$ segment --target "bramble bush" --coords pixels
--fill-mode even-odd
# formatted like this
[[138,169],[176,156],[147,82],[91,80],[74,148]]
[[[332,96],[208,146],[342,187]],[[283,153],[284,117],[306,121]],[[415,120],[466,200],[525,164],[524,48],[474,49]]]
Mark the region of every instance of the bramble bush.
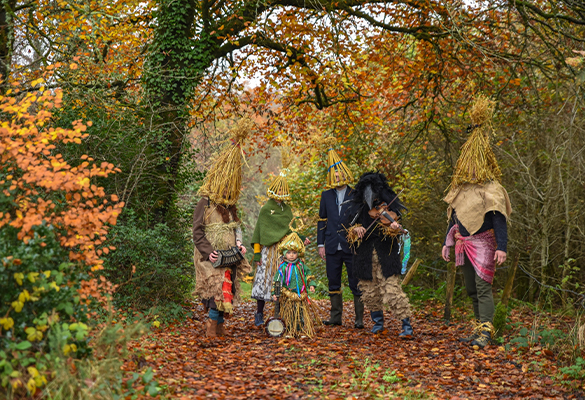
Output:
[[87,357],[91,352],[88,340],[91,328],[88,323],[93,308],[99,303],[103,303],[113,287],[98,271],[103,270],[101,256],[114,248],[103,246],[109,226],[114,225],[123,206],[115,196],[107,196],[103,189],[92,182],[118,171],[113,165],[105,162],[97,166],[90,157],[83,157],[80,165],[73,167],[57,153],[55,144],[70,143],[80,144],[85,137],[86,124],[75,120],[71,129],[51,127],[52,109],[60,107],[62,99],[61,91],[46,91],[39,79],[32,86],[39,86],[38,91],[21,94],[15,89],[0,97],[0,345],[0,397],[20,397],[36,393],[55,377],[55,368],[65,361]]

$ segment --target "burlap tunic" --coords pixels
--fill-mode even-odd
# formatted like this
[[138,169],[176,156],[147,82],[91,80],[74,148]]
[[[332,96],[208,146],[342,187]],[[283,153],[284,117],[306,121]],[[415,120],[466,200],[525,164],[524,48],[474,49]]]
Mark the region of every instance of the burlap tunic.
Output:
[[[219,311],[230,313],[233,305],[237,305],[241,298],[240,281],[251,271],[251,267],[246,258],[235,266],[226,268],[214,268],[209,260],[209,254],[214,250],[226,250],[236,245],[236,239],[242,240],[237,235],[239,231],[239,223],[234,221],[230,214],[229,223],[224,222],[216,204],[211,202],[206,198],[202,198],[198,204],[194,214],[194,222],[193,229],[195,246],[194,255],[194,261],[196,276],[195,294],[203,300],[213,299]],[[231,270],[233,299],[231,303],[224,301],[223,286],[226,270]]]

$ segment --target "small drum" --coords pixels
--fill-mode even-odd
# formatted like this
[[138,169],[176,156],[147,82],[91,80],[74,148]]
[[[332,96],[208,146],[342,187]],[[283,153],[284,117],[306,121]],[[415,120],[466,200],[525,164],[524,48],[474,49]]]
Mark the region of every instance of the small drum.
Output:
[[272,337],[281,337],[284,333],[286,329],[286,325],[284,321],[280,317],[280,304],[279,300],[281,289],[281,282],[277,281],[274,285],[274,293],[277,298],[274,309],[274,317],[269,318],[265,325],[265,330],[268,335]]
[[270,317],[272,318],[269,318],[265,325],[265,330],[268,335],[272,337],[281,337],[284,333],[286,329],[286,327],[284,321],[280,318],[274,317]]

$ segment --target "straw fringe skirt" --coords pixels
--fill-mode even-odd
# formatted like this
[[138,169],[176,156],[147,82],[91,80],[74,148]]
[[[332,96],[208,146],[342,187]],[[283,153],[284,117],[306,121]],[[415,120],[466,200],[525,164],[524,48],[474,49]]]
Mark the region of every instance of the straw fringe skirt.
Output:
[[316,335],[316,328],[322,325],[321,319],[319,318],[318,309],[315,302],[309,300],[306,292],[302,293],[300,298],[296,293],[283,288],[280,298],[280,310],[281,318],[285,321],[287,332],[291,335],[297,337],[303,336],[312,337]]

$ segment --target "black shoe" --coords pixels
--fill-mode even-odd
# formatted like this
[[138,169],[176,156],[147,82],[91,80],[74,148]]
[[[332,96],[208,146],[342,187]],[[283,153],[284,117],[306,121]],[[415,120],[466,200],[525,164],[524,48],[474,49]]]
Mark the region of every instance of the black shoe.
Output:
[[461,338],[458,339],[459,342],[468,343],[474,341],[474,340],[479,338],[479,334],[475,333],[472,333],[470,336]]
[[493,325],[489,322],[484,322],[477,326],[478,337],[470,342],[470,346],[477,346],[481,349],[488,345],[492,343],[491,339],[492,335],[495,331]]
[[463,343],[467,343],[471,342],[476,339],[478,339],[480,335],[479,332],[478,326],[480,326],[481,325],[479,321],[480,320],[472,320],[471,322],[473,327],[472,332],[472,334],[466,337],[459,338],[458,341]]
[[470,342],[471,347],[472,346],[477,346],[481,349],[482,349],[487,345],[491,343],[491,333],[489,332],[482,332],[482,334],[477,338]]
[[255,326],[260,326],[264,324],[263,313],[256,312],[255,315],[255,320],[254,322]]
[[355,319],[354,328],[358,329],[362,329],[364,328],[363,319],[364,309],[364,305],[360,297],[355,297],[354,295],[354,299]]

